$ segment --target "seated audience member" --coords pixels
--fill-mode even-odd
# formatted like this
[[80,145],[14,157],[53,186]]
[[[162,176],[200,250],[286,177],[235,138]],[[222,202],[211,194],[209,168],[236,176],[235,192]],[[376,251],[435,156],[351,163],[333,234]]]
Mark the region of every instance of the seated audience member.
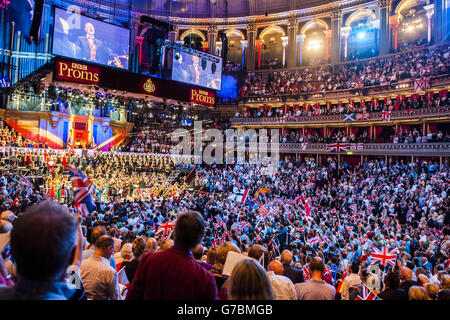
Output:
[[302,270],[297,269],[292,266],[293,255],[292,255],[291,251],[287,250],[284,250],[281,254],[281,262],[283,266],[283,275],[289,278],[294,284],[301,283],[304,281],[303,274]]
[[397,271],[389,271],[385,277],[384,280],[384,289],[378,296],[383,300],[408,300],[408,293],[399,287],[400,283],[400,279],[399,274]]
[[211,270],[212,266],[212,265],[207,263],[202,260],[203,254],[203,246],[200,244],[199,243],[196,247],[191,250],[193,256],[195,260],[207,270]]
[[217,286],[213,275],[197,263],[190,254],[190,250],[199,244],[203,240],[205,229],[205,223],[200,213],[194,211],[190,211],[186,213],[178,216],[173,233],[175,245],[167,250],[147,255],[141,260],[132,283],[127,294],[127,300],[137,300],[141,299],[152,300],[210,300],[218,298]]
[[301,283],[295,285],[298,300],[335,300],[336,289],[332,286],[325,282],[322,278],[325,268],[323,261],[319,257],[315,257],[310,260],[309,267],[310,278],[308,281]]
[[121,295],[118,280],[118,275],[116,269],[112,268],[109,262],[114,250],[114,241],[110,236],[102,235],[97,240],[95,244],[95,252],[88,258],[83,260],[81,264],[80,270],[82,282],[85,289],[85,294],[89,300],[106,300],[110,299],[115,300],[121,300]]
[[229,300],[274,300],[275,296],[268,275],[259,263],[252,259],[243,259],[236,264],[229,279],[229,283],[228,294]]
[[409,300],[428,300],[428,297],[427,292],[425,288],[421,286],[411,286],[409,290]]
[[12,257],[16,263],[17,269],[17,280],[14,286],[0,288],[0,300],[68,300],[76,293],[76,289],[69,289],[65,281],[66,269],[73,263],[77,245],[77,220],[69,213],[68,209],[47,199],[36,205],[28,207],[14,222],[14,227],[11,232],[11,238],[10,242]]

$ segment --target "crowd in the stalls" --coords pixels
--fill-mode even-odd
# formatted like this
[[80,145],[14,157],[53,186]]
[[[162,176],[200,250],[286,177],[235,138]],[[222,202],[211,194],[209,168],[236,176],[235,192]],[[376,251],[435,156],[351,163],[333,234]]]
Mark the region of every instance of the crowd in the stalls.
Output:
[[[441,167],[433,161],[387,163],[380,161],[370,161],[352,168],[341,162],[341,167],[330,157],[324,165],[318,166],[313,159],[305,158],[302,163],[293,163],[288,158],[280,162],[277,173],[263,175],[263,165],[236,165],[223,168],[197,168],[193,192],[154,195],[143,201],[123,198],[98,200],[95,211],[85,218],[76,217],[71,203],[66,207],[47,201],[31,206],[50,196],[47,192],[36,187],[26,175],[18,175],[12,170],[2,170],[0,180],[1,233],[10,232],[11,242],[2,252],[0,280],[6,287],[0,289],[1,299],[230,299],[248,299],[353,300],[368,287],[382,300],[423,300],[448,299],[450,292],[449,258],[450,228],[448,162]],[[372,273],[375,247],[387,247],[398,250],[392,266],[376,264],[379,268]],[[245,256],[229,271],[227,258],[232,250]],[[92,175],[90,160],[79,160],[74,163]],[[250,196],[242,203],[234,197],[246,188]],[[92,159],[108,175],[109,168],[117,166]],[[122,163],[125,173],[137,166],[133,163]],[[64,275],[75,285],[69,286],[63,281]],[[45,279],[47,286],[35,286]]]
[[260,73],[250,72],[240,92],[240,96],[244,97],[253,96],[286,95],[312,94],[320,92],[326,92],[347,89],[396,84],[400,81],[408,79],[415,79],[440,75],[449,73],[450,64],[449,59],[450,50],[448,45],[433,47],[429,47],[407,51],[388,56],[333,65],[322,65],[315,67],[307,67],[294,71],[276,71],[268,73]]

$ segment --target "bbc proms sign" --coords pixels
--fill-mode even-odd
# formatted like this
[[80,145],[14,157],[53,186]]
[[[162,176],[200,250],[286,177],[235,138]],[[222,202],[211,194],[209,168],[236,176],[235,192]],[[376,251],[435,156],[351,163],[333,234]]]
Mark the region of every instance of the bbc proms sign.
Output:
[[138,93],[158,97],[196,103],[205,106],[214,106],[216,101],[216,91],[197,87],[169,80],[150,77],[113,68],[105,67],[56,57],[53,75],[55,81],[65,81],[90,85],[95,85],[103,88]]

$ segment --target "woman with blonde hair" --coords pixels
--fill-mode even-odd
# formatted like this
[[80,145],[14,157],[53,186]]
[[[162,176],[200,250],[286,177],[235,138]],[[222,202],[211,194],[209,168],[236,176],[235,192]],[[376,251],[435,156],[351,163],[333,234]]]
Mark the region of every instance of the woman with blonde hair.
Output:
[[145,249],[145,253],[154,252],[156,252],[158,247],[157,242],[158,241],[154,238],[148,238],[147,242],[146,243]]
[[430,301],[431,300],[437,300],[437,297],[440,290],[439,286],[435,284],[428,283],[424,285],[427,292]]
[[428,296],[426,291],[424,287],[420,286],[412,286],[409,290],[409,300],[428,300]]
[[275,300],[275,296],[269,279],[267,274],[260,264],[253,259],[243,259],[236,264],[229,279],[229,283],[228,294],[229,300]]

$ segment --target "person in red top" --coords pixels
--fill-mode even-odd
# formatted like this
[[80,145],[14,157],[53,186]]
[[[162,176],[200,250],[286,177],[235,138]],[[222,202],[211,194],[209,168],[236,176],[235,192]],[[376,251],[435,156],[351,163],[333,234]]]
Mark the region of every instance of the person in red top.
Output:
[[191,255],[190,250],[197,246],[203,240],[205,229],[205,223],[201,214],[195,211],[190,211],[181,215],[177,219],[174,231],[174,246],[167,250],[159,252],[148,254],[142,257],[133,280],[125,300],[218,300],[218,292],[214,276],[197,262]]

